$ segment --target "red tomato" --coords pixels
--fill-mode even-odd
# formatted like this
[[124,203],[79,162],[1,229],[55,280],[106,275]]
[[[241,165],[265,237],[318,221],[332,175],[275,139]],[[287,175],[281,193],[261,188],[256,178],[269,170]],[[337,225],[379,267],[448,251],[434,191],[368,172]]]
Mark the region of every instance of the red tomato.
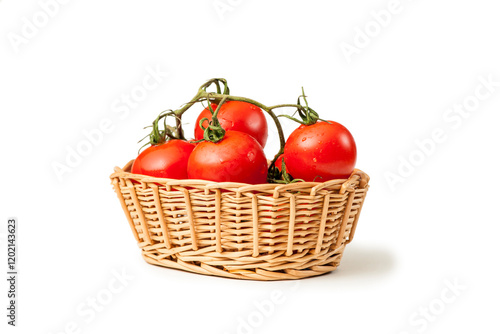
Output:
[[285,145],[284,152],[284,157],[287,168],[290,174],[295,178],[310,181],[323,182],[333,179],[341,179],[348,178],[354,169],[357,155],[356,147],[354,139],[350,132],[342,125],[336,122],[329,121],[331,124],[321,121],[308,126],[302,125],[292,132]]
[[140,174],[163,178],[182,179],[187,179],[187,165],[188,159],[195,146],[194,144],[181,140],[171,140],[163,144],[152,146],[141,152],[134,162],[132,166],[131,172],[135,174]]
[[[258,107],[250,103],[237,101],[228,101],[222,105],[218,113],[217,117],[223,129],[227,130],[240,131],[248,134],[255,138],[263,148],[265,146],[268,136],[268,130],[266,118],[262,110]],[[203,139],[203,131],[199,126],[200,120],[204,118],[211,120],[211,114],[208,107],[201,112],[196,121],[195,126],[195,139],[198,140]],[[204,121],[202,126],[207,127],[208,125],[208,121]],[[212,103],[212,107],[214,111],[218,106]]]
[[188,175],[190,179],[196,179],[209,180],[217,182],[237,182],[253,184],[267,183],[267,161],[263,150],[259,143],[252,137],[245,133],[237,131],[227,131],[223,139],[216,143],[205,141],[200,142],[193,151],[188,162]]

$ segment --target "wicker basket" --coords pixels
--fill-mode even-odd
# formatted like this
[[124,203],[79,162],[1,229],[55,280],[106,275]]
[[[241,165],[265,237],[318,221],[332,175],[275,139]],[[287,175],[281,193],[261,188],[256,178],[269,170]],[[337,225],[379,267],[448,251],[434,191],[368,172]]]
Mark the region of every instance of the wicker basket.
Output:
[[360,170],[355,170],[348,180],[334,180],[322,183],[312,182],[301,182],[289,184],[266,184],[252,185],[237,183],[220,183],[198,180],[179,180],[155,178],[129,173],[133,160],[122,169],[116,167],[110,178],[146,263],[203,274],[242,279],[261,280],[296,279],[319,275],[335,270],[339,264],[346,244],[352,241],[361,210],[368,188],[369,176]]

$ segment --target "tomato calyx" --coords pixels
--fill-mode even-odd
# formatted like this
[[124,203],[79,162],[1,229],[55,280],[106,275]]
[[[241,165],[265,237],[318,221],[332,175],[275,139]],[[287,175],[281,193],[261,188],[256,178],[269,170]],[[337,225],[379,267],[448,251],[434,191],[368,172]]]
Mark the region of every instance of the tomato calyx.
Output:
[[268,178],[268,182],[272,183],[287,184],[299,182],[304,182],[304,179],[294,179],[293,176],[288,173],[285,163],[283,154],[278,157],[278,158],[274,164],[273,162],[269,168]]
[[[223,139],[226,132],[222,127],[217,117],[221,107],[225,102],[227,100],[227,96],[224,96],[217,106],[216,110],[214,111],[210,103],[208,103],[208,108],[212,116],[212,120],[210,121],[205,117],[200,120],[198,126],[203,129],[204,133],[203,140],[208,141],[212,141],[210,142],[216,143]],[[209,121],[209,125],[205,128],[203,125],[203,121]],[[221,88],[217,85],[218,89]]]
[[[176,117],[175,113],[171,110],[166,110],[159,114],[157,118],[153,121],[152,125],[144,127],[143,129],[152,128],[151,132],[140,140],[139,143],[148,138],[150,139],[144,145],[140,147],[139,152],[146,146],[150,145],[153,146],[160,145],[170,140],[177,139],[186,141],[181,127],[177,126],[176,127],[167,125],[166,121],[168,116]],[[160,128],[159,124],[163,118],[163,128]]]
[[[302,95],[299,96],[297,100],[297,109],[295,113],[291,116],[287,115],[280,115],[277,117],[284,117],[292,120],[303,125],[311,125],[316,123],[320,120],[323,121],[328,122],[320,118],[318,114],[314,109],[310,108],[307,100],[307,96],[305,94],[303,86],[302,88]],[[297,112],[301,120],[293,117]],[[301,98],[304,100],[305,106],[301,104]]]

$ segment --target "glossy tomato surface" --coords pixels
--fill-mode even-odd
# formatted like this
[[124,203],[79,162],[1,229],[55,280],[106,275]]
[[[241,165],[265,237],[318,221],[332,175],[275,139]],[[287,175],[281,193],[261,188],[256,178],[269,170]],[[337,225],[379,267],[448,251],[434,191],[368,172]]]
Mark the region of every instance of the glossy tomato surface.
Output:
[[190,156],[188,163],[188,177],[191,179],[197,179],[208,180],[218,182],[237,182],[253,184],[267,183],[267,161],[263,150],[260,144],[252,137],[245,133],[237,131],[227,131],[223,139],[216,143],[205,141],[199,143]]
[[295,178],[310,181],[323,182],[328,180],[348,178],[354,169],[357,155],[356,146],[354,139],[350,132],[342,125],[336,122],[330,121],[330,123],[321,121],[311,125],[302,125],[292,132],[285,145],[284,153],[284,157],[288,172]]
[[140,174],[163,178],[182,179],[187,179],[187,167],[188,159],[195,146],[194,144],[181,140],[171,140],[163,144],[152,146],[141,152],[134,162],[132,168],[131,172],[135,174]]
[[[223,129],[243,132],[248,134],[255,138],[263,148],[265,146],[268,136],[268,131],[267,122],[263,111],[258,107],[250,103],[237,101],[229,101],[224,103],[218,113],[217,117]],[[206,108],[199,115],[195,124],[195,139],[198,140],[203,138],[203,131],[199,126],[200,120],[204,118],[211,120],[211,112]],[[202,125],[206,128],[208,125],[208,121],[204,121]],[[218,106],[212,103],[212,107],[214,111]]]

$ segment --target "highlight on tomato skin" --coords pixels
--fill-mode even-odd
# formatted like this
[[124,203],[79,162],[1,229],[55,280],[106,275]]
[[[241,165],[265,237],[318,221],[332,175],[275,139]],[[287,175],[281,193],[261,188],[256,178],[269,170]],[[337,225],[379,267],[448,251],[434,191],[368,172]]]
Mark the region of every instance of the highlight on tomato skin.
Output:
[[349,177],[354,169],[357,157],[356,145],[352,134],[342,124],[332,121],[320,121],[311,125],[302,125],[292,132],[286,142],[284,150],[284,158],[288,172],[296,178],[308,181],[323,182],[334,179],[345,179]]
[[189,158],[187,170],[189,179],[198,179],[219,182],[235,182],[253,184],[262,184],[267,182],[267,160],[260,144],[251,136],[243,132],[228,130],[223,139],[215,143],[208,141],[203,141],[198,144]]
[[[268,125],[263,111],[258,107],[250,103],[238,101],[226,101],[221,107],[218,113],[217,117],[223,129],[226,130],[240,131],[248,134],[257,140],[262,147],[265,147],[268,137]],[[203,139],[203,131],[199,126],[200,121],[204,118],[211,120],[212,116],[209,109],[205,108],[199,115],[195,124],[195,140]],[[208,122],[206,119],[203,123],[204,128],[208,126]],[[212,109],[216,110],[217,106],[216,104],[212,104]]]
[[187,179],[187,167],[188,159],[195,146],[194,144],[183,140],[174,139],[158,145],[151,146],[141,152],[132,165],[131,172],[135,174],[139,174],[162,178],[181,179]]

